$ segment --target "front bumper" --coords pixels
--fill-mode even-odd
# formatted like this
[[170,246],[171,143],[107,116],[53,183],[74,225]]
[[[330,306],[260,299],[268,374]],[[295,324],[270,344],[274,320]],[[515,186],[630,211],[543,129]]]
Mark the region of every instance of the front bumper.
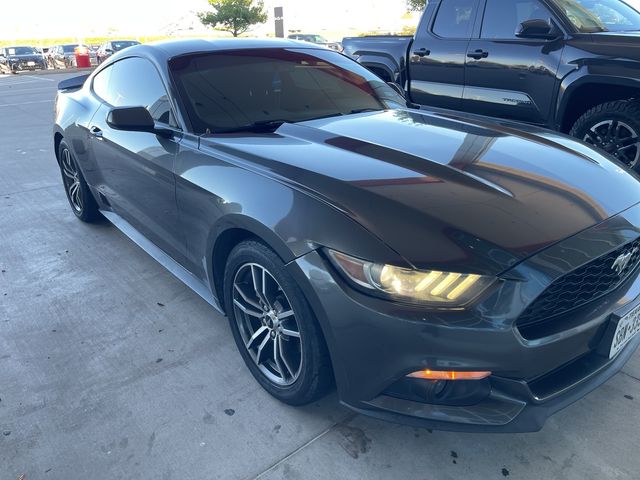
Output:
[[[538,431],[549,416],[584,396],[618,372],[640,344],[640,334],[613,359],[608,358],[611,329],[616,320],[640,304],[640,280],[637,270],[609,295],[555,318],[554,325],[545,325],[540,334],[528,332],[525,339],[515,321],[530,302],[549,282],[578,266],[579,258],[594,258],[601,255],[600,248],[613,249],[640,236],[640,207],[635,207],[621,215],[552,247],[506,272],[502,286],[469,311],[438,311],[398,304],[365,295],[353,289],[340,277],[320,251],[311,252],[290,264],[289,269],[298,279],[320,322],[331,354],[339,395],[345,405],[363,414],[398,422],[442,430],[516,432]],[[398,394],[395,387],[411,372],[427,368],[432,370],[493,371],[485,395],[470,402],[422,401]],[[563,251],[579,250],[590,254],[575,257],[575,264]],[[525,279],[532,274],[535,281]]]
[[[343,402],[347,406],[360,413],[389,421],[440,430],[474,432],[518,433],[539,431],[550,416],[577,401],[618,373],[640,345],[640,336],[632,342],[615,358],[588,374],[578,382],[552,398],[541,401],[532,393],[526,382],[497,378],[491,378],[492,392],[486,400],[474,406],[433,406],[382,395],[368,402],[363,402],[353,405]],[[555,373],[562,374],[562,369]]]
[[32,61],[34,65],[30,65],[28,61],[24,61],[14,62],[9,63],[9,68],[13,71],[32,71],[44,69],[48,69],[47,68],[46,64],[43,59],[42,61]]

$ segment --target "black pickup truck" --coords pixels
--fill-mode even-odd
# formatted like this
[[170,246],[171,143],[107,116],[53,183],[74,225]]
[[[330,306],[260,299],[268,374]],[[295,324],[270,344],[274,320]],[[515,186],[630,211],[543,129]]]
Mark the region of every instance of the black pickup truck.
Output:
[[405,89],[410,101],[419,104],[463,111],[536,124],[571,134],[610,153],[632,168],[640,170],[640,13],[624,0],[428,0],[415,37],[397,36],[376,36],[344,39],[343,44],[346,53],[387,81],[394,82]]

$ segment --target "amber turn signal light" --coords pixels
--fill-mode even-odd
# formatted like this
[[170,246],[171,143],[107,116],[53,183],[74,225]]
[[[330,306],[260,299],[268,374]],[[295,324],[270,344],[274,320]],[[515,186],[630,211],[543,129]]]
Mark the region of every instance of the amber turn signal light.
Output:
[[426,369],[428,370],[420,370],[407,375],[407,377],[414,378],[418,378],[430,380],[481,380],[490,376],[492,372],[488,371],[434,371]]

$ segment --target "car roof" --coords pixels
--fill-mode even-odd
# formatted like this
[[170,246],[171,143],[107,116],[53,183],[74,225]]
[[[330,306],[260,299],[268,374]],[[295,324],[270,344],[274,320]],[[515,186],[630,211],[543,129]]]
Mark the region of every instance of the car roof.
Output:
[[190,39],[166,40],[145,44],[131,46],[126,49],[129,55],[133,53],[142,53],[155,58],[158,62],[167,61],[172,58],[190,54],[214,52],[218,51],[231,50],[263,49],[270,48],[315,48],[307,43],[294,40],[284,39],[255,39],[247,38],[239,39],[236,38],[232,39]]

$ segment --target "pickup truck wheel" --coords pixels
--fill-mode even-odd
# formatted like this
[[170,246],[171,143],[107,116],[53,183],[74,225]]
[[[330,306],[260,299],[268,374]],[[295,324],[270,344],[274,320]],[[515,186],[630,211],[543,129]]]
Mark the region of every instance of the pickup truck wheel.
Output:
[[640,100],[624,100],[622,101],[614,101],[601,104],[589,110],[578,119],[571,130],[570,134],[600,149],[613,156],[630,168],[640,171]]

